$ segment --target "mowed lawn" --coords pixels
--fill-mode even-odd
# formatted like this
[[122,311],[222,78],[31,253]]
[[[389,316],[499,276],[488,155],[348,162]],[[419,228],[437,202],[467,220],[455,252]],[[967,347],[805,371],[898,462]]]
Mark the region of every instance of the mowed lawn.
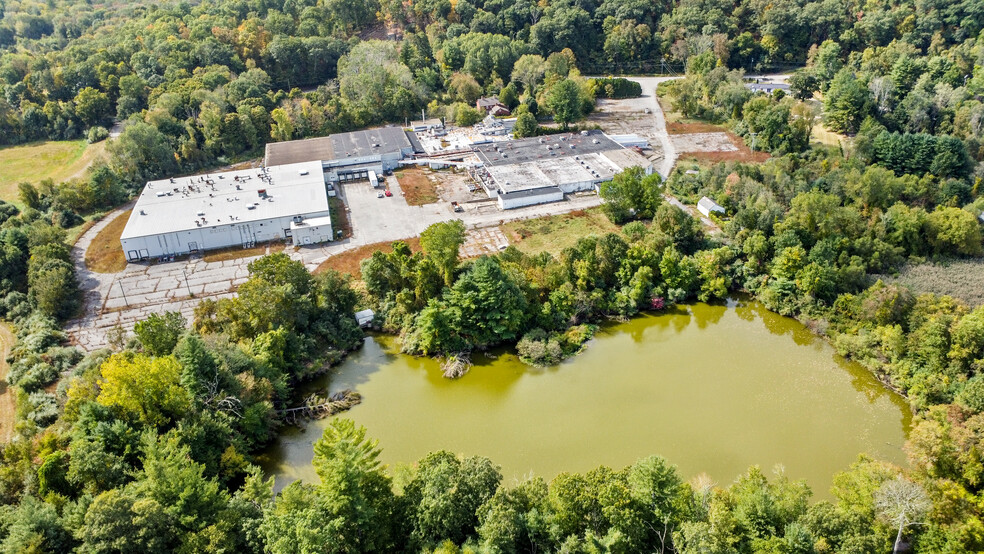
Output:
[[546,251],[557,257],[563,249],[575,244],[578,239],[590,235],[603,235],[610,232],[619,232],[619,227],[612,223],[598,207],[557,215],[506,223],[501,227],[511,244],[527,254],[534,254]]
[[21,206],[18,197],[18,183],[23,182],[38,183],[45,179],[51,179],[57,183],[82,175],[83,171],[94,161],[104,154],[106,141],[88,145],[84,139],[72,141],[50,141],[0,148],[0,199]]

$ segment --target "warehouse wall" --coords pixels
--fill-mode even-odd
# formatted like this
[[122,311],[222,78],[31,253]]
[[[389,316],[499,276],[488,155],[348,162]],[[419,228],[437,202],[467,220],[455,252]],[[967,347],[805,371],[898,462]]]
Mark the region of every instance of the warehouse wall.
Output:
[[[285,231],[290,229],[292,216],[272,219],[210,226],[175,232],[120,240],[127,261],[133,261],[164,256],[188,254],[191,250],[208,250],[235,246],[252,245],[285,238]],[[317,212],[303,215],[307,217],[320,217],[327,216],[329,212]]]

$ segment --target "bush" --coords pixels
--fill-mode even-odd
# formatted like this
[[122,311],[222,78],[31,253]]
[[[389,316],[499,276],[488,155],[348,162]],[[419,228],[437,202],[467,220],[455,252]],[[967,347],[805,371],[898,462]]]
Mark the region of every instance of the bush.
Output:
[[635,81],[631,81],[625,78],[618,77],[616,78],[599,78],[591,79],[590,83],[594,90],[596,98],[610,98],[617,99],[635,97],[641,96],[642,92],[641,85]]
[[517,344],[517,351],[520,358],[524,363],[538,367],[554,365],[566,358],[580,353],[585,343],[593,337],[596,327],[589,325],[576,325],[566,330],[566,332],[549,334],[542,329],[535,329],[527,333]]
[[109,136],[109,131],[105,128],[101,126],[96,126],[89,129],[86,136],[87,143],[92,144],[107,139]]
[[27,418],[42,427],[46,427],[55,421],[58,415],[58,407],[56,399],[52,394],[42,391],[37,391],[29,394],[28,401],[30,409]]
[[51,219],[52,225],[65,229],[77,226],[83,222],[83,218],[71,210],[66,209],[55,211],[51,215]]

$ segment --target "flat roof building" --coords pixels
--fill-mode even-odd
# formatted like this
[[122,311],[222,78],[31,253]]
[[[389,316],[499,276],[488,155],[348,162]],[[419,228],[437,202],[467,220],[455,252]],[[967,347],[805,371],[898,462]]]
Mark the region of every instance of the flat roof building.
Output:
[[401,160],[424,150],[414,133],[398,127],[385,127],[374,129],[335,134],[324,137],[266,144],[265,165],[270,166],[316,161],[321,162],[328,181],[333,182],[368,178],[368,170],[373,170],[380,174],[397,168]]
[[[250,169],[158,180],[148,182],[138,199],[121,237],[121,245],[128,261],[165,257],[212,249],[236,246],[247,248],[263,242],[287,238],[292,235],[292,223],[300,223],[309,218],[325,218],[329,215],[328,198],[321,163],[316,161],[255,169]],[[322,219],[318,226],[319,235],[308,240],[318,242],[321,236],[331,237],[331,230]]]
[[624,148],[600,131],[591,131],[578,134],[564,134],[479,145],[473,148],[484,166],[474,173],[490,197],[497,198],[501,209],[511,209],[529,205],[562,200],[563,194],[592,190],[600,183],[612,179],[614,175],[631,166],[639,166],[651,173],[651,165],[647,159],[633,150]]

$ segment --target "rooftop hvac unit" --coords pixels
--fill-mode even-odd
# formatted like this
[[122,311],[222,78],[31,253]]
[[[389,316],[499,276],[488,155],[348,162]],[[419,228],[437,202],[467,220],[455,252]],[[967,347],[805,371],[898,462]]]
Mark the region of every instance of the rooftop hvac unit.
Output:
[[301,170],[303,171],[299,171],[299,175],[304,176],[308,175],[310,173],[306,170]]
[[252,204],[247,206],[247,210],[255,210],[256,206],[255,204]]
[[591,141],[595,144],[600,144],[600,141],[598,139],[594,139]]
[[205,212],[203,210],[199,210],[196,214],[197,216],[201,217],[205,215]]
[[140,210],[139,214],[142,215],[146,215],[146,212],[144,210]]

